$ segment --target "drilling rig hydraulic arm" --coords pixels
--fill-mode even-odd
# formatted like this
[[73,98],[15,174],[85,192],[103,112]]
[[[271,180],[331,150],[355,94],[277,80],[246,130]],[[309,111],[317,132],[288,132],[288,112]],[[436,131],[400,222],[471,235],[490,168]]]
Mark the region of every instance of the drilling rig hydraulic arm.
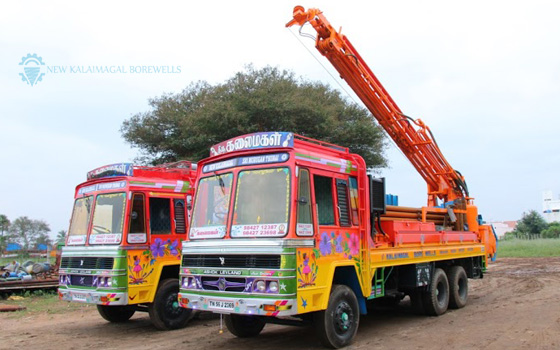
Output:
[[293,18],[286,26],[310,24],[317,31],[316,47],[330,62],[362,101],[385,130],[425,180],[428,187],[428,207],[438,206],[438,198],[445,203],[461,198],[470,199],[467,187],[463,176],[448,163],[438,146],[429,128],[419,119],[415,120],[403,114],[399,108],[350,42],[347,37],[336,31],[318,9],[305,9],[299,5],[294,8]]

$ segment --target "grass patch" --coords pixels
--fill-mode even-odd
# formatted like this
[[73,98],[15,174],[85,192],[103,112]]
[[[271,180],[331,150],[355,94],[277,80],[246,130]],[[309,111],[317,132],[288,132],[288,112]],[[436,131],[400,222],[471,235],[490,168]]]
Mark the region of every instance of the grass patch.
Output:
[[512,239],[510,240],[503,240],[498,242],[498,257],[547,257],[560,256],[560,239],[542,239],[528,240]]
[[42,291],[44,290],[38,290],[37,291],[14,294],[11,295],[24,298],[20,300],[14,300],[0,299],[0,304],[7,305],[12,305],[25,306],[27,310],[12,312],[0,313],[0,320],[4,318],[13,319],[34,316],[40,314],[58,314],[81,309],[86,310],[95,308],[95,305],[68,302],[59,300],[56,290]]

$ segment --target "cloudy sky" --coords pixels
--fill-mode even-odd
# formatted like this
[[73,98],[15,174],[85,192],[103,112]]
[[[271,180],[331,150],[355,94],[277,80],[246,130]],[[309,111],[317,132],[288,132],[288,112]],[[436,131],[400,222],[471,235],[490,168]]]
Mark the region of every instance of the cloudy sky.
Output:
[[[556,198],[560,192],[560,38],[559,3],[555,1],[368,1],[286,1],[242,1],[78,2],[42,1],[4,2],[0,14],[0,211],[12,220],[22,215],[47,221],[54,233],[68,227],[75,186],[85,180],[86,172],[101,165],[134,160],[137,152],[124,142],[119,131],[122,122],[136,113],[147,111],[149,98],[180,91],[193,81],[204,80],[213,83],[222,82],[251,62],[258,68],[268,65],[288,69],[307,79],[323,81],[338,89],[349,90],[326,61],[316,51],[311,40],[302,38],[310,53],[284,24],[290,20],[293,6],[319,7],[334,26],[346,34],[405,114],[421,119],[429,125],[449,162],[465,176],[480,211],[487,220],[516,220],[529,209],[541,210],[542,190],[552,190]],[[388,192],[399,195],[401,205],[420,206],[426,202],[425,183],[394,146],[387,152],[391,167],[381,172],[387,179]],[[28,54],[42,58],[44,76],[32,86],[21,78],[33,76],[31,70],[24,74],[23,66],[30,67]],[[125,67],[123,72],[93,73],[76,69],[91,66]],[[166,66],[168,72],[133,72],[131,67]]]

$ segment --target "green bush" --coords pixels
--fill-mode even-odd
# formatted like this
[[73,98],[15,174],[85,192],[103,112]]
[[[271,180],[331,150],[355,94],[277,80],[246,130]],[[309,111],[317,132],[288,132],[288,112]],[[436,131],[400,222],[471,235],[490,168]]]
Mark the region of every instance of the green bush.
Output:
[[548,228],[544,230],[543,230],[541,234],[543,238],[560,238],[560,223],[556,222],[550,224]]

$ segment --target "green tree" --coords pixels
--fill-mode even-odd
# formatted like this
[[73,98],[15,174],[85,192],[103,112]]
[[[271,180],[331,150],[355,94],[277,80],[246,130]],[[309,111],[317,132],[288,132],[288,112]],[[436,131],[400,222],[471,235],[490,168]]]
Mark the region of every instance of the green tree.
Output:
[[0,214],[0,254],[2,254],[6,248],[7,244],[7,236],[4,234],[8,232],[10,226],[10,222],[6,215],[2,214]]
[[42,232],[38,234],[34,241],[32,245],[33,246],[37,247],[39,245],[43,244],[47,246],[51,246],[52,244],[52,240],[48,234],[47,232]]
[[10,221],[6,215],[2,214],[0,214],[0,235],[4,237],[4,233],[8,231],[10,225]]
[[532,210],[527,213],[524,213],[522,218],[517,223],[516,229],[513,232],[516,237],[526,237],[530,235],[535,235],[539,234],[544,230],[548,228],[548,225],[543,217],[535,210]]
[[209,146],[242,134],[267,131],[290,131],[309,137],[345,146],[363,157],[370,168],[387,166],[384,154],[386,146],[386,137],[368,110],[343,98],[339,92],[320,82],[312,82],[296,78],[292,72],[269,67],[258,70],[250,66],[222,84],[211,85],[204,81],[191,84],[182,93],[165,95],[150,100],[151,111],[136,114],[122,124],[121,132],[125,140],[140,150],[139,161],[157,163],[187,159],[196,161],[209,156]]
[[65,230],[60,230],[57,235],[56,238],[56,243],[59,244],[64,244],[66,239],[67,231]]
[[0,257],[3,254],[7,246],[7,236],[2,236],[4,235],[0,236]]
[[50,228],[48,224],[41,220],[31,220],[25,215],[14,220],[10,227],[10,240],[21,245],[25,255],[31,247],[36,244],[37,240],[38,239],[46,235],[50,232]]
[[560,238],[560,223],[558,222],[553,222],[549,224],[548,228],[542,231],[542,237],[545,238]]

